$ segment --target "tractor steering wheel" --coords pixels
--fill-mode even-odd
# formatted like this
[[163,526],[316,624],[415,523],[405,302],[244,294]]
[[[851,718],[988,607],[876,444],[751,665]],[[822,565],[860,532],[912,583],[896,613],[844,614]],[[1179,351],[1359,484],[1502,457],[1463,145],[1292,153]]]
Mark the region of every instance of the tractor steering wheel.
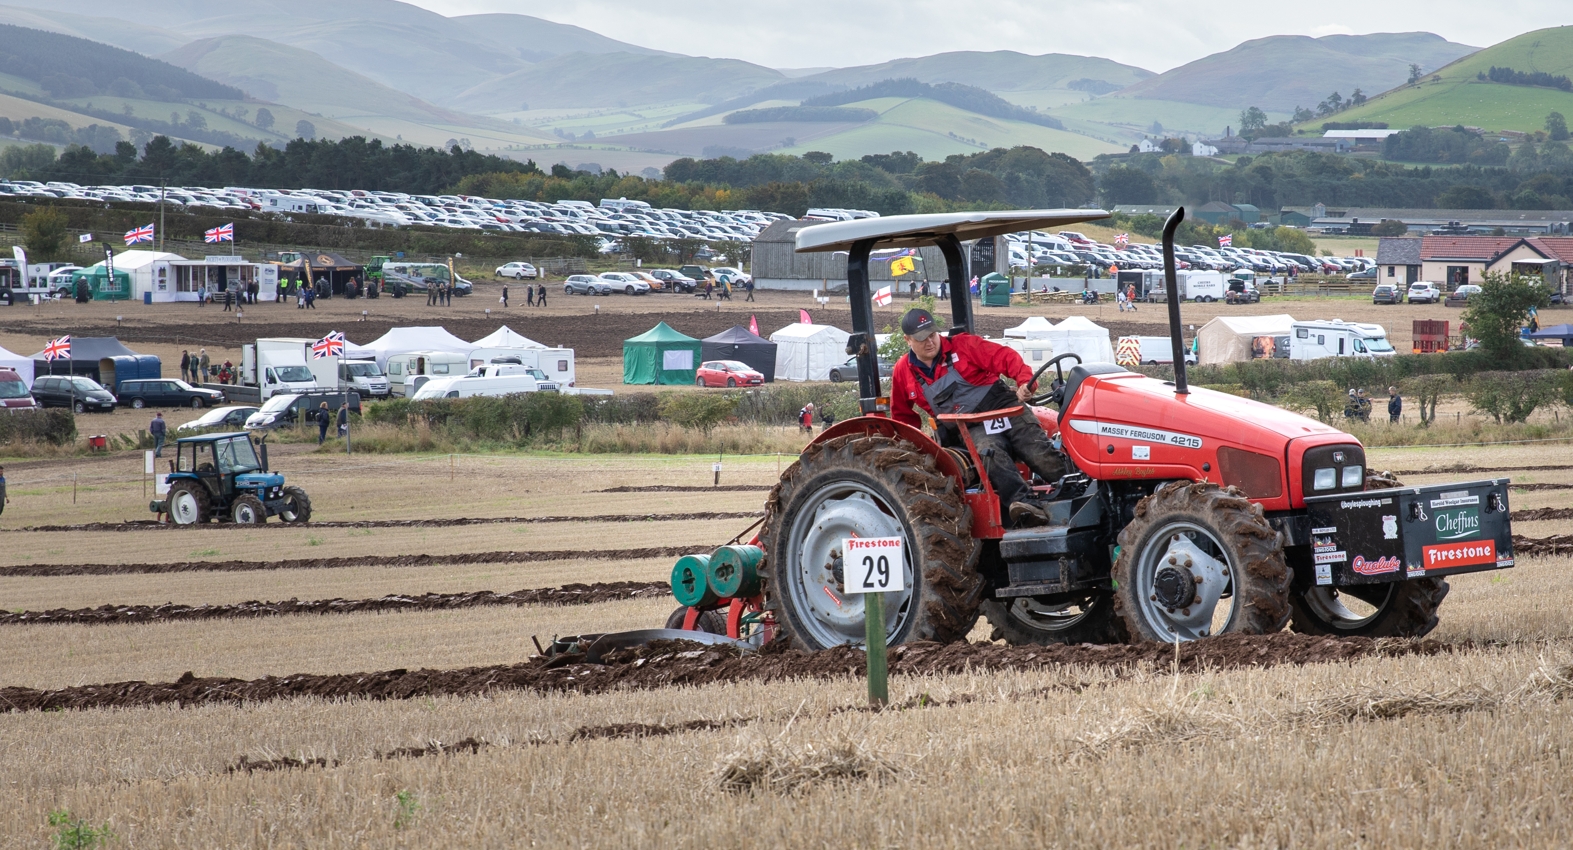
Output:
[[1068,358],[1074,358],[1077,364],[1082,363],[1082,358],[1073,351],[1054,357],[1034,372],[1031,382],[1036,383],[1041,375],[1052,366],[1056,369],[1057,377],[1050,390],[1030,398],[1027,403],[1034,405],[1041,405],[1047,403],[1057,405],[1062,405],[1064,400],[1064,370],[1060,363]]

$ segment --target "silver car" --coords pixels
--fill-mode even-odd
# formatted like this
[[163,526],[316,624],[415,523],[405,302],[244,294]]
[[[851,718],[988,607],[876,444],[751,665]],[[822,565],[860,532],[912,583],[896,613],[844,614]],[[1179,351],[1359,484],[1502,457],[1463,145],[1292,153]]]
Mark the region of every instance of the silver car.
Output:
[[612,291],[619,291],[629,295],[647,294],[651,291],[648,283],[630,274],[618,272],[608,272],[600,275],[600,279],[612,287]]
[[572,275],[565,280],[563,292],[567,295],[609,295],[613,290],[612,283],[596,276],[590,275]]

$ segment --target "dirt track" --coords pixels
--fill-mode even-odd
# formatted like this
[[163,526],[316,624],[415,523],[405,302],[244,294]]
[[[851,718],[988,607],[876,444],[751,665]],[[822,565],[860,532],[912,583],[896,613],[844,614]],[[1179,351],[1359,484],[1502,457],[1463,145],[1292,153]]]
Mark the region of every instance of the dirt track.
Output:
[[[742,681],[766,682],[802,678],[820,679],[862,676],[866,657],[854,648],[839,648],[811,654],[784,649],[742,656],[730,648],[667,642],[610,653],[604,665],[576,664],[552,667],[540,656],[519,664],[444,670],[400,670],[336,675],[297,675],[256,679],[198,678],[188,673],[173,683],[124,682],[49,690],[16,687],[0,688],[0,711],[32,711],[255,702],[303,697],[388,700],[446,695],[465,696],[501,690],[590,693]],[[1432,655],[1450,648],[1435,641],[1343,639],[1281,633],[1262,636],[1225,636],[1176,646],[1165,644],[1050,646],[1004,646],[989,644],[908,644],[890,652],[890,671],[897,675],[924,675],[983,670],[1025,670],[1064,665],[1096,665],[1189,671],[1346,661],[1370,655]]]
[[[533,524],[710,520],[735,519],[757,519],[763,512],[704,512],[636,515],[622,514],[571,516],[509,517],[401,520],[372,520],[333,522],[311,522],[302,524],[270,523],[251,527],[246,530],[264,529],[395,528],[449,527],[500,524]],[[72,525],[46,525],[0,530],[0,534],[12,532],[134,531],[177,530],[185,527],[148,520],[134,520],[115,523],[103,522]],[[691,488],[700,491],[710,491],[718,488]]]
[[667,596],[671,594],[669,583],[622,581],[590,584],[570,584],[555,588],[524,589],[502,594],[489,591],[444,594],[432,593],[410,596],[393,595],[372,599],[334,599],[301,601],[295,599],[279,602],[250,602],[226,605],[106,605],[95,608],[39,611],[0,612],[0,625],[88,623],[95,624],[141,623],[279,616],[297,614],[329,614],[456,609],[485,606],[544,604],[549,605],[582,605],[625,599]]
[[377,566],[386,567],[420,567],[447,564],[495,564],[574,560],[629,560],[674,557],[693,553],[695,546],[681,547],[659,547],[613,550],[574,550],[498,551],[447,555],[353,556],[329,558],[286,559],[275,561],[175,561],[164,563],[113,564],[35,564],[0,569],[0,577],[33,576],[152,574],[211,571],[249,571]]

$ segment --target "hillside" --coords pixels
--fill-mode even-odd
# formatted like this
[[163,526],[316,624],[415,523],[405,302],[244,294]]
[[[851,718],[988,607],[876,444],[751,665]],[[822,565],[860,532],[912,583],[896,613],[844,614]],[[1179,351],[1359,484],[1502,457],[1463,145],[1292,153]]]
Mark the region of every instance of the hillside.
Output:
[[240,90],[200,76],[182,68],[126,50],[58,33],[0,24],[0,73],[36,82],[47,96],[58,99],[107,94],[149,96],[154,100],[177,101],[188,99],[241,99]]
[[1031,146],[1047,151],[1065,152],[1079,159],[1090,159],[1099,154],[1122,152],[1123,147],[1071,132],[1022,122],[985,117],[939,102],[922,98],[885,98],[880,100],[857,102],[847,106],[874,109],[880,116],[873,121],[849,126],[836,133],[786,147],[784,152],[799,153],[814,149],[829,152],[842,159],[855,158],[871,152],[913,151],[930,160],[940,160],[952,154],[968,154],[999,147]]
[[478,112],[517,112],[526,102],[531,109],[559,107],[620,107],[673,102],[700,103],[720,102],[785,80],[778,71],[738,60],[619,53],[599,54],[576,53],[559,56],[464,91],[450,101],[455,108]]
[[[982,88],[996,93],[1051,90],[1086,91],[1088,82],[1123,88],[1152,76],[1152,72],[1103,58],[1056,54],[1033,56],[1011,51],[978,52],[961,51],[916,58],[904,58],[878,64],[832,70],[810,76],[804,79],[853,88],[889,79],[913,78],[925,83],[955,82]],[[1070,83],[1084,81],[1083,88],[1072,89]]]
[[1384,121],[1396,128],[1461,124],[1493,130],[1515,130],[1527,132],[1542,129],[1546,115],[1554,110],[1573,117],[1573,93],[1549,88],[1509,85],[1479,80],[1493,65],[1526,72],[1541,71],[1556,75],[1573,75],[1573,25],[1529,32],[1479,51],[1425,76],[1420,85],[1404,85],[1375,97],[1361,107],[1338,113],[1338,121]]
[[514,47],[517,56],[528,61],[536,62],[569,53],[584,53],[588,54],[621,53],[672,56],[682,55],[622,42],[579,27],[518,14],[475,14],[450,19],[471,33],[475,39]]
[[1430,33],[1389,33],[1367,35],[1337,35],[1314,38],[1303,36],[1274,36],[1245,42],[1227,51],[1213,54],[1125,88],[1115,96],[1124,98],[1162,100],[1238,109],[1256,105],[1264,110],[1287,113],[1298,107],[1314,108],[1334,90],[1346,97],[1358,87],[1368,96],[1404,83],[1413,62],[1429,72],[1479,49],[1450,42]]
[[74,15],[55,9],[44,10],[20,7],[13,5],[0,5],[0,23],[59,33],[115,46],[147,55],[155,55],[177,47],[190,39],[186,36],[164,29],[130,21],[84,15]]

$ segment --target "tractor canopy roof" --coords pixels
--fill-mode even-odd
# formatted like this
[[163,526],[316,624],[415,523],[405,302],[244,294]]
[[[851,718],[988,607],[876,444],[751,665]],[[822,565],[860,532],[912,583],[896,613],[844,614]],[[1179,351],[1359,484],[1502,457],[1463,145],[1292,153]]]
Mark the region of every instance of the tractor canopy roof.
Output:
[[855,243],[867,240],[900,247],[915,247],[935,243],[941,236],[952,235],[961,242],[1005,234],[1107,218],[1110,214],[1102,209],[1043,209],[1039,210],[989,211],[887,216],[827,223],[805,227],[796,233],[795,252],[822,252],[849,251]]
[[180,444],[211,442],[215,442],[231,438],[239,437],[249,439],[249,434],[245,432],[229,432],[225,433],[207,434],[180,438],[176,442]]

